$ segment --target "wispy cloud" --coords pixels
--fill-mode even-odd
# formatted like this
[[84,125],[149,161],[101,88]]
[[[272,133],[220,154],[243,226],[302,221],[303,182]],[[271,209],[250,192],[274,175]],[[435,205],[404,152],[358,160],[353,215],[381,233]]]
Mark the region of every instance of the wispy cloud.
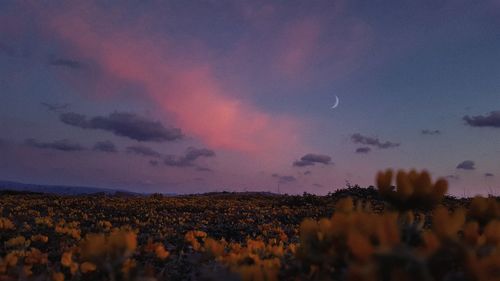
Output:
[[294,182],[296,181],[296,178],[294,176],[288,175],[281,175],[274,173],[276,174],[272,174],[272,177],[278,179],[278,182],[284,184]]
[[118,152],[116,145],[112,142],[108,140],[106,141],[102,141],[95,143],[94,147],[93,145],[93,150],[96,151],[111,153],[115,153]]
[[355,152],[359,154],[366,154],[370,152],[371,150],[371,148],[369,147],[360,147],[356,149]]
[[70,59],[58,58],[56,59],[52,59],[49,61],[49,65],[54,66],[58,66],[65,67],[73,69],[81,69],[83,66],[81,62],[76,60]]
[[160,153],[149,147],[142,145],[132,145],[134,146],[129,146],[126,148],[126,152],[131,153],[137,154],[139,155],[152,157],[161,158],[161,153]]
[[297,160],[293,162],[293,166],[300,167],[308,166],[312,166],[316,164],[322,164],[327,165],[332,164],[331,159],[331,157],[327,155],[309,153],[300,158],[300,160]]
[[180,129],[178,128],[166,128],[161,122],[150,120],[132,113],[118,112],[111,113],[107,116],[99,116],[88,118],[84,115],[72,112],[68,112],[60,114],[60,121],[68,125],[85,129],[98,129],[111,132],[118,136],[127,137],[139,141],[161,142],[178,140],[184,137]]
[[439,130],[433,130],[425,129],[421,131],[421,134],[424,135],[440,135],[441,133],[441,131]]
[[31,138],[25,140],[24,144],[31,147],[45,149],[49,149],[62,151],[66,152],[79,151],[85,150],[85,147],[84,147],[78,143],[67,139],[58,140],[51,142],[44,142],[36,140],[36,139]]
[[383,149],[392,148],[400,146],[400,143],[393,142],[389,141],[385,141],[385,142],[381,141],[377,138],[362,135],[358,133],[356,133],[351,136],[351,140],[353,143],[374,146],[378,148]]
[[213,170],[211,168],[198,166],[197,168],[196,166],[196,171],[205,172],[213,172]]
[[65,110],[69,107],[69,105],[68,103],[62,104],[52,103],[42,102],[41,105],[45,107],[50,111],[57,112],[61,112]]
[[215,157],[216,155],[214,151],[209,149],[203,148],[197,149],[199,148],[189,147],[184,155],[180,156],[170,155],[166,155],[164,158],[164,164],[168,166],[181,167],[187,167],[196,166],[195,161],[199,158],[204,157],[206,158]]
[[447,179],[454,180],[458,180],[461,178],[457,175],[449,175],[445,177]]

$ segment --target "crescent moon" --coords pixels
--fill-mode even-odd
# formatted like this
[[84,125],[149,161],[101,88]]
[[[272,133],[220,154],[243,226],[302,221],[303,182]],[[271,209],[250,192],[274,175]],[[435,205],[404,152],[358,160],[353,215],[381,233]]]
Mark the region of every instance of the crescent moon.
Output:
[[339,100],[338,96],[335,96],[336,99],[335,104],[330,108],[335,109],[339,104]]

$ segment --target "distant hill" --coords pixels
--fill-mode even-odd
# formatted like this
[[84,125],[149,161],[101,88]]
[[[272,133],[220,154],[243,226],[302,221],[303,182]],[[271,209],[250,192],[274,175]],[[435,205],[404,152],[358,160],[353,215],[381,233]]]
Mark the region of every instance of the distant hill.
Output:
[[0,191],[9,191],[39,193],[46,193],[62,195],[77,195],[94,194],[99,193],[109,195],[134,196],[143,195],[143,194],[122,190],[117,189],[101,188],[94,187],[74,186],[52,185],[48,185],[30,184],[8,181],[0,181]]

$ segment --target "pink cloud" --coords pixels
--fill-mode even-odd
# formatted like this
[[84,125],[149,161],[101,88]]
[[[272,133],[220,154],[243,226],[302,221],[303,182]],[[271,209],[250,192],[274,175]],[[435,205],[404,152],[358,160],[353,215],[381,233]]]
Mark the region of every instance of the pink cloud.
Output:
[[166,116],[173,116],[176,126],[180,127],[188,134],[199,138],[208,145],[215,148],[222,148],[262,155],[288,152],[299,144],[295,137],[300,123],[290,116],[277,116],[264,112],[245,100],[227,92],[221,82],[215,77],[210,60],[194,61],[189,54],[180,54],[174,50],[172,44],[165,35],[149,32],[143,21],[138,22],[142,24],[129,27],[125,26],[111,25],[112,19],[107,18],[91,7],[86,7],[86,16],[81,16],[81,10],[70,10],[48,19],[49,32],[54,32],[59,37],[72,46],[81,56],[97,62],[102,70],[112,81],[116,79],[139,84],[145,89],[144,96],[162,108]]

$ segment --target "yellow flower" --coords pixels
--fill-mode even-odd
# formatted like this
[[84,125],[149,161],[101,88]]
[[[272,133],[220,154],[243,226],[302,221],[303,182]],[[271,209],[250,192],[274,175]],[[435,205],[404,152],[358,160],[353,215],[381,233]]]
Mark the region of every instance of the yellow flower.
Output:
[[465,220],[465,212],[463,209],[459,209],[455,210],[452,214],[449,214],[448,208],[440,206],[434,210],[433,219],[433,229],[437,235],[443,238],[455,238],[458,232],[464,224]]
[[364,262],[368,261],[371,257],[374,252],[374,248],[367,237],[363,235],[356,231],[351,231],[348,235],[347,240],[347,244],[352,253],[359,261]]
[[9,252],[5,258],[5,262],[8,267],[13,267],[17,265],[18,260],[18,256],[16,252]]
[[391,193],[393,189],[391,185],[393,173],[392,170],[389,169],[384,172],[379,172],[377,175],[376,180],[379,191],[382,195],[386,195]]
[[37,242],[46,243],[48,242],[48,238],[47,236],[38,234],[39,235],[33,235],[31,236],[31,240]]
[[23,236],[18,236],[13,238],[12,238],[5,242],[5,246],[7,247],[11,247],[24,246],[27,244],[29,244],[29,241],[26,241],[25,237]]
[[55,281],[64,281],[65,279],[65,277],[63,273],[59,272],[56,272],[52,274],[52,280]]
[[27,276],[31,276],[33,274],[32,269],[32,265],[24,265],[23,267],[23,271],[22,269],[24,275]]
[[28,264],[47,264],[48,262],[48,254],[44,253],[43,253],[39,250],[35,248],[31,248],[30,251],[28,251],[26,252],[24,262]]
[[88,262],[83,262],[80,266],[80,270],[82,273],[86,273],[95,271],[96,269],[96,265],[94,263]]
[[493,220],[485,227],[484,231],[484,235],[487,243],[500,246],[500,220]]
[[155,253],[158,258],[162,260],[166,259],[170,254],[164,247],[162,244],[158,243],[156,247],[155,248]]
[[427,231],[422,234],[423,244],[423,248],[422,246],[421,251],[424,255],[429,256],[433,254],[440,246],[440,242],[438,238],[434,233],[430,231]]
[[74,262],[73,261],[70,265],[70,271],[72,275],[73,273],[73,275],[77,272],[79,267],[78,263]]
[[66,267],[70,267],[73,262],[72,259],[72,253],[70,252],[65,252],[62,254],[61,261],[61,265],[65,266]]
[[14,223],[13,225],[12,221],[7,218],[0,217],[0,230],[11,230],[15,228]]
[[224,253],[225,245],[222,243],[215,240],[211,238],[208,238],[205,240],[204,247],[209,253],[215,257],[218,257],[223,255]]
[[345,197],[347,198],[343,198],[338,201],[335,206],[335,210],[338,212],[348,213],[353,211],[354,207],[354,205],[353,201],[351,197]]
[[478,222],[474,221],[472,221],[465,224],[463,232],[463,238],[467,244],[475,246],[478,244],[480,236],[479,233],[479,226]]
[[136,263],[135,260],[131,259],[126,259],[122,266],[122,272],[126,275],[128,275],[132,269],[136,267]]

